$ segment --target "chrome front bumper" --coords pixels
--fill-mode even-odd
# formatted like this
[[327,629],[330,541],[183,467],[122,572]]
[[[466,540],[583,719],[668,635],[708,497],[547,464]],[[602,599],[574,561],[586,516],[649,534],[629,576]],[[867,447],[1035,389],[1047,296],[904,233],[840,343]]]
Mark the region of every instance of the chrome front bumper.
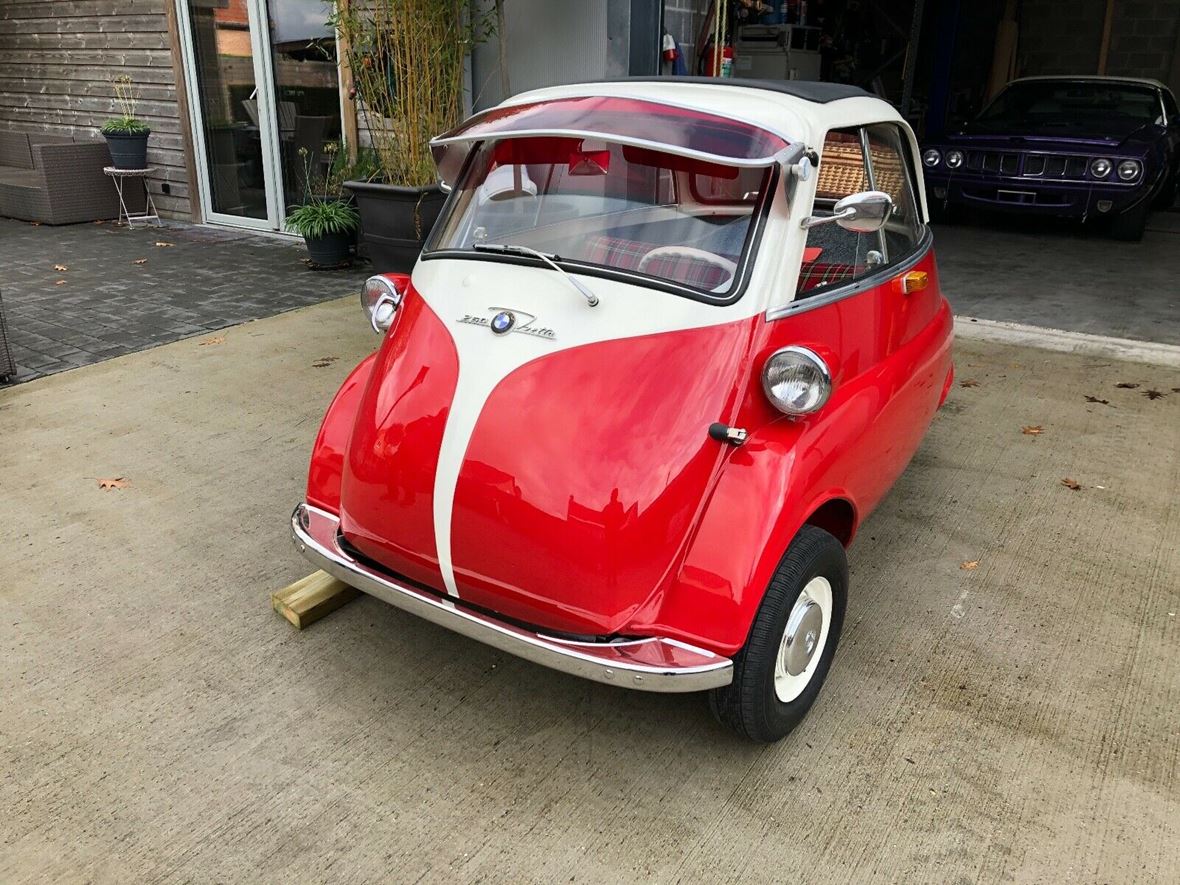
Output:
[[578,642],[547,636],[463,607],[461,601],[438,596],[399,581],[352,558],[339,544],[339,519],[330,513],[306,504],[299,504],[292,515],[292,535],[298,551],[319,568],[351,586],[399,608],[461,634],[530,661],[566,673],[627,688],[658,692],[694,692],[727,685],[732,681],[732,660],[670,638],[649,638],[609,643]]

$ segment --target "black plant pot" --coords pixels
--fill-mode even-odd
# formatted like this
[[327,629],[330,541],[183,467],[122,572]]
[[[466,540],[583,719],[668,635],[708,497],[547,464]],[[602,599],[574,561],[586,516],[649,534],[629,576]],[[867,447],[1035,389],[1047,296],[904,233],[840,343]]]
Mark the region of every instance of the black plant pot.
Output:
[[356,196],[367,254],[376,272],[407,272],[411,271],[441,211],[446,196],[437,185],[425,187],[406,187],[351,180],[343,185]]
[[311,263],[316,266],[323,267],[333,267],[342,265],[350,260],[350,249],[355,237],[355,233],[350,231],[330,233],[317,238],[305,237],[305,241]]
[[150,132],[141,134],[104,134],[111,154],[114,168],[133,170],[141,170],[147,168],[147,143]]

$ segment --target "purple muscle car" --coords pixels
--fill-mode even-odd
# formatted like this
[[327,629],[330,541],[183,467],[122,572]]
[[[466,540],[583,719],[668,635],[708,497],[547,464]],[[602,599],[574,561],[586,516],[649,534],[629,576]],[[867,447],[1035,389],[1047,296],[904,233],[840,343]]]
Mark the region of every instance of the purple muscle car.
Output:
[[1180,116],[1173,93],[1158,81],[1096,76],[1029,77],[1012,81],[976,118],[954,133],[925,145],[922,158],[930,206],[947,214],[963,206],[1079,219],[1110,218],[1110,233],[1118,239],[1140,240],[1150,208],[1172,205],[1180,175]]

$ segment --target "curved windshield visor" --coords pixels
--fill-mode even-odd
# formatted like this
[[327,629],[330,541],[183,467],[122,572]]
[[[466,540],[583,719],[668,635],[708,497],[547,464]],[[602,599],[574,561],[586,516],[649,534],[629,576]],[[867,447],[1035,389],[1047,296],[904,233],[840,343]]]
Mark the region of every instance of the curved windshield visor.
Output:
[[737,167],[764,167],[774,164],[778,155],[789,147],[788,139],[745,122],[704,112],[645,100],[603,96],[584,96],[493,108],[479,114],[430,142],[441,182],[454,183],[476,141],[535,136],[560,136],[599,139]]
[[422,256],[498,257],[541,254],[575,272],[627,277],[631,281],[659,285],[700,300],[726,301],[737,296],[756,237],[759,213],[774,179],[772,166],[747,167],[707,161],[604,139],[549,135],[481,141],[456,183],[452,197]]

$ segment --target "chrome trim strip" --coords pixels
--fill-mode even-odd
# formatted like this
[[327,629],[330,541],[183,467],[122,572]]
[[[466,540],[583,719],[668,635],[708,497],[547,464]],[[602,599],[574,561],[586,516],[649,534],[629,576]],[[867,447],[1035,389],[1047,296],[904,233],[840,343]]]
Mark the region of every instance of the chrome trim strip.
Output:
[[849,284],[835,288],[816,296],[797,298],[786,305],[768,310],[764,318],[769,321],[799,314],[828,305],[842,299],[881,285],[891,279],[911,269],[927,255],[933,245],[933,234],[928,226],[915,251],[905,259],[895,264],[886,266],[880,270],[857,279]]
[[[524,659],[569,674],[625,688],[655,692],[695,692],[728,685],[733,679],[733,661],[675,639],[656,637],[610,643],[576,642],[537,633],[465,608],[458,602],[400,583],[350,557],[338,544],[339,518],[311,505],[299,504],[291,516],[292,537],[298,551],[314,565],[342,581],[389,604],[458,633]],[[657,659],[661,656],[670,663],[656,665],[641,658]]]
[[499,141],[512,138],[545,137],[564,137],[590,139],[616,144],[628,145],[715,164],[743,168],[761,168],[776,165],[783,151],[764,158],[742,159],[707,153],[651,140],[589,130],[563,129],[534,129],[530,130],[513,130],[496,133],[484,133],[433,139],[429,144],[431,148],[447,146],[453,144]]

